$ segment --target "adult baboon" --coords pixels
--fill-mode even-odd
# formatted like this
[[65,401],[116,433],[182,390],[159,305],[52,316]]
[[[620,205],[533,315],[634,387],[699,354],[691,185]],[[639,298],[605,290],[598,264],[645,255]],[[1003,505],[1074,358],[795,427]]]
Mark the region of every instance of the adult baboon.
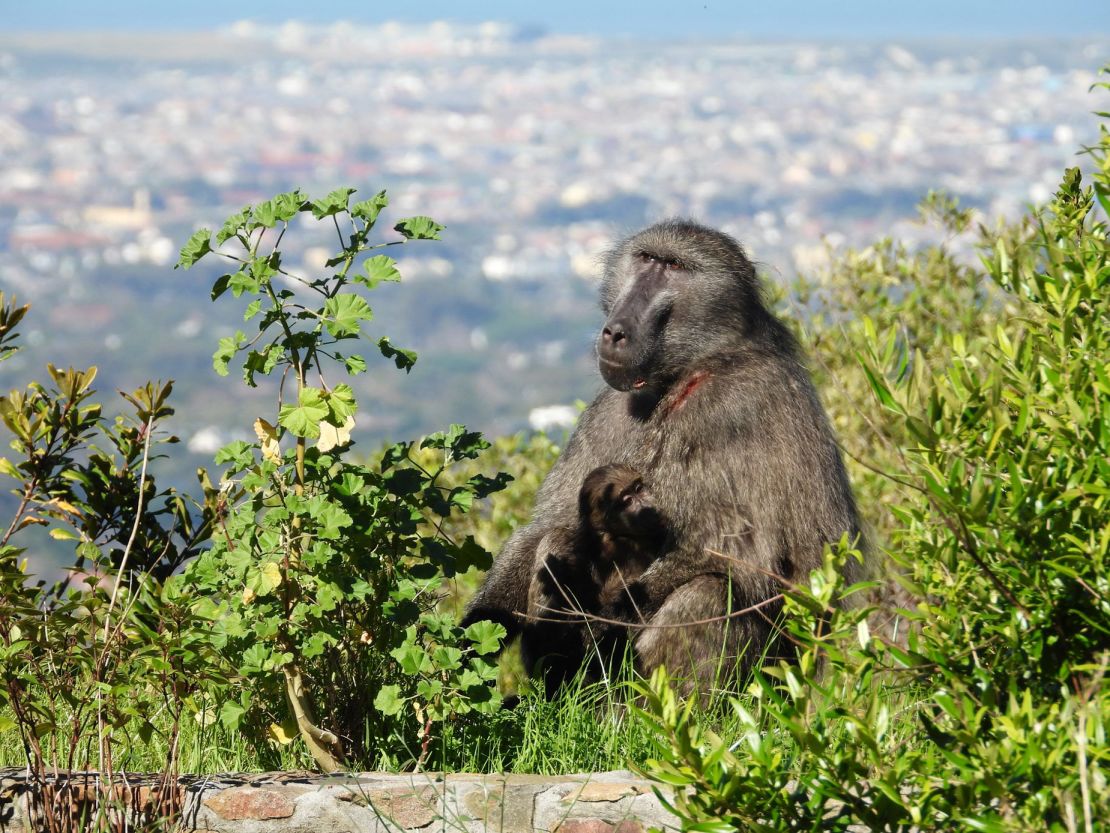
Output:
[[[630,591],[635,581],[663,552],[668,540],[667,526],[657,508],[654,496],[638,472],[624,465],[611,464],[597,468],[586,477],[580,490],[577,524],[574,528],[549,531],[537,548],[538,565],[530,583],[527,608],[530,616],[523,625],[524,664],[542,676],[548,697],[585,667],[588,682],[607,677],[613,658],[623,656],[628,630],[614,619],[635,611],[636,602]],[[527,651],[541,647],[544,653],[535,657]]]
[[[640,471],[652,482],[659,508],[671,527],[672,544],[634,583],[635,599],[648,625],[632,637],[638,665],[646,672],[663,663],[673,673],[709,685],[720,666],[732,676],[747,669],[761,654],[774,651],[781,581],[803,578],[820,563],[824,545],[859,534],[857,511],[837,445],[793,336],[763,303],[755,270],[736,240],[690,221],[672,220],[648,228],[621,242],[607,257],[600,304],[607,317],[596,343],[600,373],[608,385],[582,415],[574,434],[537,494],[532,520],[509,539],[468,608],[464,621],[495,620],[516,636],[528,614],[529,584],[538,564],[537,546],[551,530],[574,527],[578,490],[588,472],[603,464],[620,463]],[[524,633],[524,654],[539,657],[551,647]]]

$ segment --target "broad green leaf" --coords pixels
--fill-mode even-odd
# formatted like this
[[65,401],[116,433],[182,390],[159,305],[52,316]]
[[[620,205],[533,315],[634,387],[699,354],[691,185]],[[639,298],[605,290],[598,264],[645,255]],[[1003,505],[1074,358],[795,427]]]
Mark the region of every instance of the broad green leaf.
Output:
[[409,372],[416,362],[417,358],[417,354],[413,351],[393,346],[387,337],[381,337],[378,342],[378,346],[380,351],[385,358],[393,360],[397,368],[402,369]]
[[324,502],[321,497],[320,505],[313,507],[312,516],[319,526],[318,535],[323,539],[335,539],[339,537],[342,529],[350,526],[353,521],[350,515],[337,504]]
[[474,651],[479,654],[490,654],[500,650],[503,641],[507,633],[506,629],[501,625],[488,620],[475,622],[465,629],[464,634],[473,644]]
[[338,494],[346,496],[355,496],[365,486],[366,482],[365,478],[347,470],[339,481],[335,483],[333,487]]
[[496,476],[492,478],[480,473],[473,476],[469,479],[467,485],[474,493],[477,498],[482,499],[496,492],[504,490],[515,478],[506,472],[498,472]]
[[359,355],[346,356],[342,360],[349,375],[356,375],[366,371],[367,367],[365,359]]
[[274,342],[260,349],[249,351],[244,361],[243,374],[245,380],[249,386],[255,387],[255,374],[267,375],[276,367],[283,358],[284,354],[280,346]]
[[296,215],[304,203],[304,197],[298,190],[280,194],[255,206],[253,210],[253,217],[260,224],[268,228],[272,228],[278,223],[287,221]]
[[475,495],[468,488],[462,487],[456,487],[450,491],[449,498],[449,502],[454,506],[460,509],[465,513],[471,509]]
[[213,355],[213,367],[219,376],[228,376],[228,368],[230,361],[238,351],[246,342],[245,336],[240,330],[232,337],[224,337],[219,340],[217,349]]
[[246,712],[246,708],[236,701],[227,701],[221,705],[219,714],[221,722],[229,731],[237,731],[242,720]]
[[390,651],[390,655],[397,661],[405,674],[416,675],[429,663],[429,658],[422,646],[406,644]]
[[242,270],[230,276],[228,283],[228,287],[231,291],[234,297],[238,298],[244,293],[257,294],[260,289],[260,282],[256,277],[246,270]]
[[416,216],[400,220],[394,227],[406,240],[417,240],[421,239],[434,240],[440,240],[439,234],[445,227],[426,216]]
[[454,569],[458,572],[464,572],[473,567],[483,570],[488,569],[492,563],[492,555],[476,541],[472,535],[467,535],[463,542],[453,547]]
[[278,423],[296,436],[315,439],[320,435],[319,423],[329,415],[329,409],[323,398],[323,390],[311,387],[305,387],[300,393],[298,405],[284,405],[280,408]]
[[362,272],[352,279],[372,289],[382,282],[399,282],[402,278],[396,267],[396,260],[386,255],[378,255],[366,260]]
[[276,225],[278,221],[276,208],[272,200],[266,200],[254,206],[253,212],[254,218],[260,225],[266,228],[272,228]]
[[331,335],[337,337],[357,335],[360,331],[360,322],[372,319],[373,315],[371,308],[361,296],[348,293],[343,293],[328,299],[324,306],[324,323],[325,327]]
[[243,209],[227,218],[224,224],[216,235],[216,244],[221,245],[241,231],[248,232],[251,219],[251,210],[249,206],[243,207]]
[[[328,647],[336,641],[328,633],[321,631],[316,631],[309,636],[301,645],[301,652],[302,656],[309,658],[321,656]],[[323,611],[334,609],[334,605],[330,608],[322,608]]]
[[311,211],[318,220],[346,211],[350,196],[355,193],[355,189],[347,187],[337,189],[331,192],[325,197],[311,203]]
[[258,592],[261,594],[266,594],[271,592],[282,584],[283,578],[281,569],[277,563],[273,562],[268,562],[263,565],[259,571],[259,581]]
[[211,230],[202,228],[194,233],[180,250],[180,256],[175,268],[181,268],[188,269],[211,251]]
[[354,396],[354,392],[350,385],[341,382],[325,394],[324,399],[329,408],[329,414],[328,418],[333,424],[338,425],[344,424],[348,418],[357,411],[357,403]]
[[351,206],[350,212],[353,216],[366,221],[368,228],[373,226],[382,210],[388,205],[388,199],[385,191],[383,190],[370,199],[358,202]]
[[405,700],[401,695],[400,688],[397,684],[389,684],[381,687],[374,699],[374,707],[385,716],[392,716],[398,714],[404,706]]

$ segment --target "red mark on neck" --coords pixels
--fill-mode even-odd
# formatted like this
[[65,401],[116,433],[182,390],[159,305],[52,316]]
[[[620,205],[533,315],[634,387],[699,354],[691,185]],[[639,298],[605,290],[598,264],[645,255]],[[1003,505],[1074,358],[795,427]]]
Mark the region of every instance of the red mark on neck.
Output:
[[683,382],[674,397],[666,406],[666,415],[669,416],[679,409],[686,401],[710,376],[709,372],[704,370],[695,372]]

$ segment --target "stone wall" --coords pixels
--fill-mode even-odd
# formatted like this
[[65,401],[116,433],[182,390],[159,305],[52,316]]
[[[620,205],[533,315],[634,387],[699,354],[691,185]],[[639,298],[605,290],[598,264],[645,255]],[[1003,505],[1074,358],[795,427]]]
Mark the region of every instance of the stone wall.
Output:
[[[520,775],[418,774],[357,774],[327,777],[306,773],[244,774],[180,778],[172,790],[184,806],[182,829],[223,833],[342,833],[417,830],[427,833],[452,830],[458,833],[532,833],[641,833],[651,828],[677,830],[676,820],[662,805],[651,784],[625,771],[557,777]],[[31,788],[25,772],[0,769],[0,833],[27,833],[33,829],[29,819]],[[96,774],[64,777],[45,786],[75,806],[97,794]],[[126,775],[118,792],[128,806],[150,807],[160,794],[152,779]]]

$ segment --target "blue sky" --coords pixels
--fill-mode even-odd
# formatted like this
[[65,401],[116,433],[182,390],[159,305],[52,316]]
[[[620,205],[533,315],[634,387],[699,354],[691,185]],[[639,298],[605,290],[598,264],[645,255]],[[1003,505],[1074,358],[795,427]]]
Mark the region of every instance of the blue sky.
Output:
[[273,0],[269,2],[200,0],[164,3],[147,0],[38,0],[0,0],[0,29],[8,31],[64,29],[69,30],[127,29],[150,30],[204,29],[242,18],[273,21],[292,19],[321,22],[343,19],[365,23],[394,19],[414,22],[444,19],[463,21],[500,20],[538,24],[554,31],[642,37],[737,35],[774,38],[797,37],[856,37],[1093,35],[1110,33],[1110,0],[1073,0],[1063,3],[1040,0],[925,0],[919,3],[896,0],[799,0],[783,3],[742,0],[551,0],[544,2],[422,0],[408,3],[342,0],[310,3],[305,0]]

